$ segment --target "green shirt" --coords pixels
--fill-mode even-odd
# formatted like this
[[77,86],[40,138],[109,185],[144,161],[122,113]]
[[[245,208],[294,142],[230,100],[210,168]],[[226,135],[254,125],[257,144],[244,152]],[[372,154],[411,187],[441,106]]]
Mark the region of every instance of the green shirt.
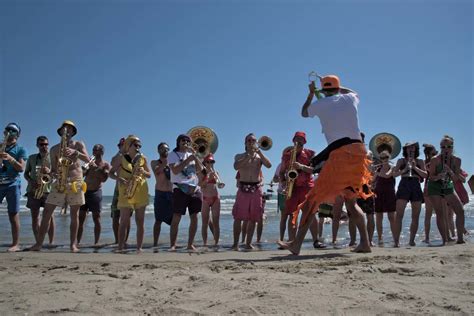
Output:
[[[32,181],[37,181],[37,168],[38,170],[42,167],[44,158],[41,158],[41,156],[38,152],[38,154],[34,154],[29,156],[27,161],[26,163],[25,174],[28,174],[30,179],[34,180]],[[46,167],[47,167],[51,169],[51,164],[50,157],[49,155],[47,156]],[[51,189],[51,183],[49,183],[45,188],[44,192],[49,193]],[[29,192],[34,191],[28,182],[27,190],[25,191]]]

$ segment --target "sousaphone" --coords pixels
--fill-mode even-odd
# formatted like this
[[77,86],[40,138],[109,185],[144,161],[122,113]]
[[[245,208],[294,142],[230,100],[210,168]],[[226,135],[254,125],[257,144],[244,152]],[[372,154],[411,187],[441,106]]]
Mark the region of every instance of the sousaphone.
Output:
[[217,150],[218,146],[218,138],[215,132],[211,129],[207,127],[203,126],[197,126],[190,129],[186,134],[192,139],[193,147],[200,159],[202,159],[210,153],[214,154]]
[[390,159],[393,159],[398,156],[401,150],[401,143],[399,139],[394,135],[390,133],[385,132],[374,135],[371,139],[369,143],[369,149],[372,151],[374,158],[379,159],[380,152],[387,151],[390,155]]

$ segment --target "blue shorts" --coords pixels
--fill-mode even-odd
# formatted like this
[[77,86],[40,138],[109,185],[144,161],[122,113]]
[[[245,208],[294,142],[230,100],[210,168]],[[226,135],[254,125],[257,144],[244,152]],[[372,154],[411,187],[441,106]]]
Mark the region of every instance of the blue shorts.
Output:
[[171,225],[172,217],[173,217],[172,202],[173,192],[167,192],[155,190],[154,204],[154,208],[155,220],[158,221],[168,223],[166,224]]
[[8,208],[8,213],[12,215],[17,214],[20,210],[21,185],[20,179],[8,184],[4,184],[0,185],[0,203],[3,203],[3,199],[6,197]]

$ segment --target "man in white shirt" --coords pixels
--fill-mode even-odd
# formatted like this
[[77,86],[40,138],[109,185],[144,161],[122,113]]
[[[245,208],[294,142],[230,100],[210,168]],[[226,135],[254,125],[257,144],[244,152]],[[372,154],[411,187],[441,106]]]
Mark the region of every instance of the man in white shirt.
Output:
[[[366,158],[367,152],[365,147],[361,140],[358,118],[358,112],[359,97],[355,92],[347,88],[341,87],[339,77],[332,75],[321,77],[322,93],[327,97],[323,98],[313,82],[309,85],[309,93],[301,112],[303,117],[310,117],[319,116],[323,132],[329,145],[311,160],[314,167],[324,164],[321,170],[313,188],[308,193],[302,207],[302,216],[295,241],[291,243],[279,242],[280,246],[288,249],[294,254],[299,254],[306,233],[314,217],[312,214],[316,213],[321,203],[326,202],[333,203],[338,194],[343,196],[349,213],[354,219],[360,234],[360,243],[353,251],[358,252],[367,252],[371,251],[362,210],[357,206],[356,201],[357,197],[366,198],[371,196],[372,192],[364,193],[362,189],[363,185],[368,185],[371,177],[368,167],[370,161]],[[312,102],[316,94],[317,100]]]

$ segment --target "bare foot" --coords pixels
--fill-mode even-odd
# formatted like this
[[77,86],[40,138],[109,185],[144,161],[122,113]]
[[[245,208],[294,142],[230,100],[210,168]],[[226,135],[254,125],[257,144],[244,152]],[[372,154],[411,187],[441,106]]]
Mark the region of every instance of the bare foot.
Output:
[[21,250],[19,246],[18,245],[14,245],[12,246],[9,248],[8,248],[7,252],[17,252]]
[[371,251],[371,249],[369,245],[365,246],[364,246],[361,244],[360,243],[357,247],[350,251],[357,253],[370,253]]
[[278,241],[277,244],[283,249],[285,249],[289,251],[294,255],[299,255],[299,250],[297,250],[294,246],[292,242],[288,242]]
[[70,249],[72,253],[76,253],[80,251],[78,247],[76,246],[78,245],[72,245],[71,244]]
[[372,241],[370,241],[370,246],[373,247],[375,246],[375,243]]
[[176,252],[177,250],[176,246],[174,245],[173,247],[172,245],[168,251],[171,252]]
[[394,243],[394,248],[400,248],[400,244],[398,243]]
[[452,242],[456,240],[455,239],[450,237],[448,237],[448,242]]
[[378,244],[379,246],[384,244],[384,243],[383,239],[379,239],[378,242]]
[[245,249],[249,250],[253,250],[256,248],[251,244],[247,244],[247,243],[242,247]]
[[194,245],[190,244],[192,245],[188,245],[186,249],[195,252],[193,251],[197,251],[197,249]]
[[143,252],[142,248],[137,248],[136,252],[138,253],[136,254],[141,254]]
[[34,245],[27,250],[31,251],[41,251],[42,247],[42,245],[38,245],[36,244]]
[[239,251],[240,249],[239,250],[239,245],[235,245],[235,243],[231,248],[231,250],[235,251]]

